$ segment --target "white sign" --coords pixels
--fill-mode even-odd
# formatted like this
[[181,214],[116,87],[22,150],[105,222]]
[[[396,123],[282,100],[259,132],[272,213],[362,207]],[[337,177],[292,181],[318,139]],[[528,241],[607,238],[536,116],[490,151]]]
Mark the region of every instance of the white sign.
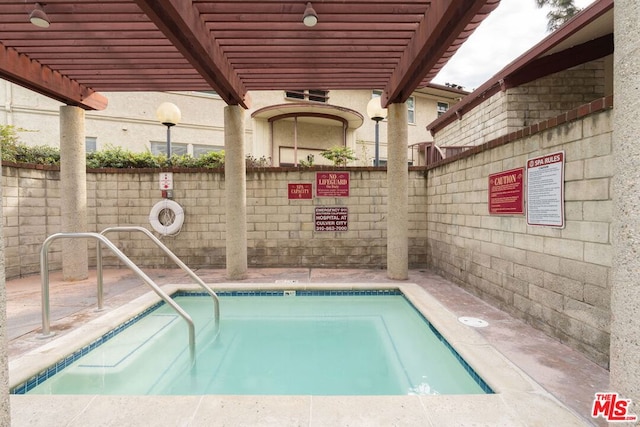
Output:
[[556,227],[564,228],[564,151],[562,151],[527,160],[527,221],[528,225]]
[[173,173],[171,172],[161,172],[159,175],[159,179],[160,189],[163,190],[172,190],[173,188]]

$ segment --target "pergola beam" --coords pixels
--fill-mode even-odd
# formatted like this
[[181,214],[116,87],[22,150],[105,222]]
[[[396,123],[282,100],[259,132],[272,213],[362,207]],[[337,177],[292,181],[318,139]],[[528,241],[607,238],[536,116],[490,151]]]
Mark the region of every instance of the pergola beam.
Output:
[[474,20],[486,3],[497,3],[497,0],[440,0],[431,2],[416,32],[404,52],[403,56],[383,92],[381,101],[383,105],[405,102],[432,69],[436,65],[464,31],[467,26]]
[[55,71],[32,60],[13,49],[7,48],[0,42],[0,77],[19,85],[72,106],[76,106],[86,110],[104,110],[107,106],[108,102],[107,98],[97,92],[70,79]]
[[224,55],[220,47],[206,27],[192,2],[180,0],[134,0],[143,11],[210,85],[228,105],[239,105],[246,108],[250,107],[246,89]]

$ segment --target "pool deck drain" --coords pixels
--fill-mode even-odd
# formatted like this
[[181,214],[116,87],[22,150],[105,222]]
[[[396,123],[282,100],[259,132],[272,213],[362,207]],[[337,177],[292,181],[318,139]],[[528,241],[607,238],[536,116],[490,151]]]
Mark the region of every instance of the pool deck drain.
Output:
[[472,317],[468,317],[464,316],[458,318],[459,322],[468,326],[479,328],[487,327],[490,324],[486,321],[478,318]]

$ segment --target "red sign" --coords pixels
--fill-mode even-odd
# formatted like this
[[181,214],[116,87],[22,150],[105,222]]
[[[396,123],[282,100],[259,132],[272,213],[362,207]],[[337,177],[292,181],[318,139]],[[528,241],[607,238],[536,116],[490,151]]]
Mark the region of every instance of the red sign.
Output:
[[348,172],[316,172],[316,197],[349,197],[349,190],[350,186],[349,181],[350,176]]
[[312,183],[288,183],[288,199],[312,199]]
[[488,197],[489,213],[500,215],[519,215],[524,214],[524,168],[518,168],[489,175]]
[[316,207],[314,217],[315,227],[315,231],[348,231],[348,207]]

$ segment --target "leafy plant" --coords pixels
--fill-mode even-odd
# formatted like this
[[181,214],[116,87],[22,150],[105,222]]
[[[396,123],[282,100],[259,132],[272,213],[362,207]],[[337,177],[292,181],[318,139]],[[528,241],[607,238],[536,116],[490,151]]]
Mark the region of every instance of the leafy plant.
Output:
[[351,148],[343,146],[336,146],[329,149],[325,150],[319,154],[330,161],[336,166],[346,166],[349,161],[357,160],[354,152]]
[[310,167],[314,165],[314,156],[313,154],[309,154],[308,156],[307,154],[306,160],[300,160],[299,163],[301,167]]
[[271,159],[264,156],[259,157],[261,158],[256,158],[251,155],[247,155],[246,158],[246,166],[249,167],[267,167],[271,166]]
[[140,153],[135,153],[129,150],[119,147],[108,145],[104,150],[87,153],[87,167],[92,168],[154,168],[161,167],[166,161],[165,156],[160,156],[154,155],[148,151]]
[[172,156],[171,163],[173,166],[189,168],[203,168],[216,169],[224,166],[225,152],[223,151],[210,151],[196,158],[188,154],[177,156]]
[[19,143],[19,137],[17,133],[19,129],[14,126],[8,125],[0,125],[0,141],[2,156],[2,160],[16,162],[16,157],[17,147]]

